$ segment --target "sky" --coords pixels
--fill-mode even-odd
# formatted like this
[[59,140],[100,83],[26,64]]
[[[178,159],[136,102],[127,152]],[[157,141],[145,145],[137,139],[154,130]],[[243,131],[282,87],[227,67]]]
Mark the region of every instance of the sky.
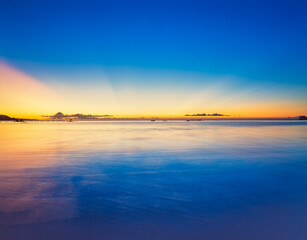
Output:
[[136,0],[90,1],[62,1],[1,0],[0,15],[0,96],[0,114],[7,114],[18,117],[35,117],[58,112],[92,114],[110,114],[118,116],[182,116],[186,114],[209,113],[218,113],[235,117],[294,117],[300,115],[307,115],[307,13],[307,1],[303,0],[230,1],[226,0],[204,1]]

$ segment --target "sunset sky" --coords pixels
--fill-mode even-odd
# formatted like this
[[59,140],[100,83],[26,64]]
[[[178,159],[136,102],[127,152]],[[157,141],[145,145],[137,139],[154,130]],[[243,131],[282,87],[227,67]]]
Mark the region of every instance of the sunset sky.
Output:
[[90,114],[109,114],[117,116],[182,116],[186,114],[207,113],[219,113],[235,117],[294,117],[300,115],[307,115],[307,1],[301,0],[290,1],[229,1],[225,0],[205,1],[153,1],[147,0],[131,1],[33,1],[3,0],[0,9],[0,114],[5,114],[15,117],[37,117],[54,114],[59,111],[69,114],[77,113]]

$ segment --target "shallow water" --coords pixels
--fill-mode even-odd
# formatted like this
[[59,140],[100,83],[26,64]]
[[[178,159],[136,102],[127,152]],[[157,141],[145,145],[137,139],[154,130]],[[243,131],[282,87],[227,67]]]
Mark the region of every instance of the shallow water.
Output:
[[203,239],[226,240],[258,239],[298,240],[307,238],[307,122],[301,121],[216,121],[194,122],[88,122],[56,123],[0,123],[0,239],[5,240],[17,239],[46,240],[50,239],[125,240]]

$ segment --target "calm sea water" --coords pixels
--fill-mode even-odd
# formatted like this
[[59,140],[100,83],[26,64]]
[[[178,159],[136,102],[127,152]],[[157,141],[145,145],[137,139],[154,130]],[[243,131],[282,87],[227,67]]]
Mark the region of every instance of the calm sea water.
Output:
[[54,240],[118,240],[178,240],[186,239],[225,240],[264,240],[307,240],[307,122],[298,121],[206,121],[204,122],[83,122],[61,123],[0,123],[0,240],[7,240]]

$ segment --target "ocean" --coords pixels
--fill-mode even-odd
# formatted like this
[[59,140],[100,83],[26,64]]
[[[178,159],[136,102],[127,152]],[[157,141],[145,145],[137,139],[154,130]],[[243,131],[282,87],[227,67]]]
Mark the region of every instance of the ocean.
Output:
[[166,121],[66,122],[0,123],[0,240],[6,240],[85,240],[226,240],[307,240],[307,121],[219,121]]

